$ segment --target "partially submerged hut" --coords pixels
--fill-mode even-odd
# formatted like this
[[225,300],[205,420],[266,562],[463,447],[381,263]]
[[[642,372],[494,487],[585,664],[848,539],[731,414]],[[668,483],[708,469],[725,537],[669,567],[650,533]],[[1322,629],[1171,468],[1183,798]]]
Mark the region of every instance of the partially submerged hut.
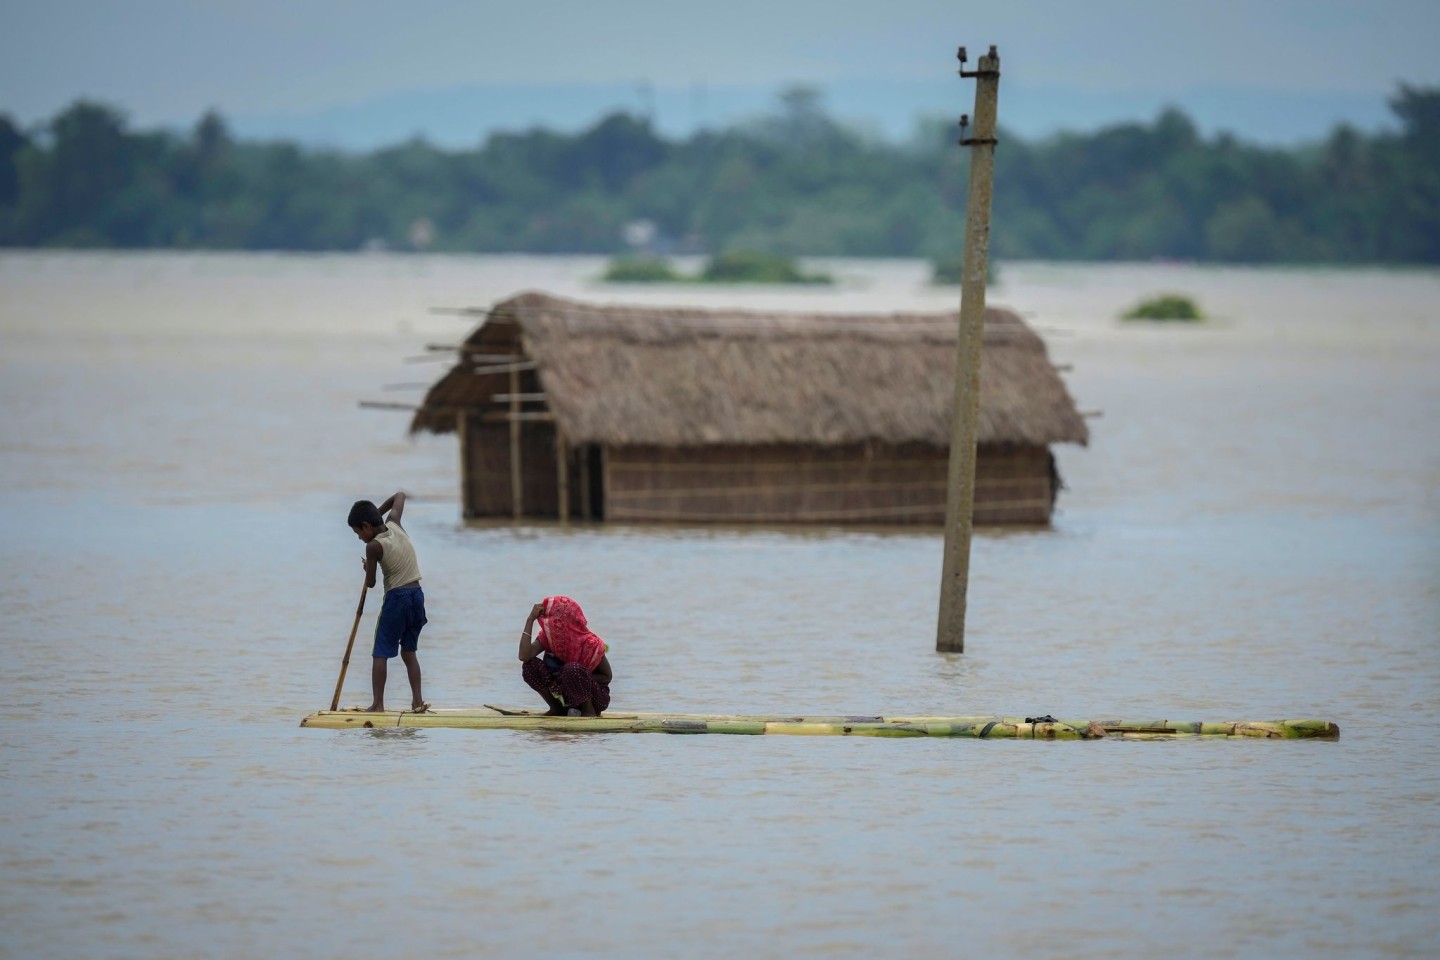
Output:
[[[431,387],[411,423],[411,431],[458,432],[461,450],[462,509],[465,517],[581,518],[628,522],[943,524],[944,519],[958,314],[809,315],[582,303],[531,291],[494,305],[459,349],[458,363]],[[1059,485],[1050,444],[1088,442],[1088,428],[1048,357],[1043,340],[1012,311],[988,308],[985,316],[974,513],[975,523],[1048,523]]]

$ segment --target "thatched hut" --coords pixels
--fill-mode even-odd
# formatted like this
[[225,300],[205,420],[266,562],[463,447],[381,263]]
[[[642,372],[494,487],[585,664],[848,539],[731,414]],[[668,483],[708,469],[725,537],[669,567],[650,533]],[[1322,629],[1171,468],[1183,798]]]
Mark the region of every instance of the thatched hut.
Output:
[[[916,524],[944,523],[958,314],[810,315],[582,303],[531,292],[494,305],[462,345],[457,364],[429,389],[410,430],[460,434],[464,517],[602,518],[611,521]],[[1042,339],[1012,311],[990,308],[985,314],[974,516],[976,523],[1047,523],[1059,485],[1050,443],[1087,443],[1088,428],[1049,359]]]

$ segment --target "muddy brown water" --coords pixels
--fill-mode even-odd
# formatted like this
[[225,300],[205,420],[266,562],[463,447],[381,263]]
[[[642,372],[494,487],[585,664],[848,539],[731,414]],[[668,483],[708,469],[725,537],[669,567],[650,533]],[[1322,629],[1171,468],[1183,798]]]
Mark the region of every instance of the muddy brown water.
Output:
[[[1057,450],[1066,484],[1053,530],[982,532],[973,546],[966,654],[934,653],[941,539],[936,531],[460,525],[454,438],[406,438],[404,415],[358,409],[356,400],[417,397],[382,385],[432,380],[444,365],[403,361],[468,329],[430,306],[480,304],[529,288],[594,299],[827,310],[949,309],[959,292],[928,287],[918,261],[825,261],[843,282],[834,290],[602,288],[596,258],[52,254],[0,253],[0,485],[5,497],[3,702],[9,713],[0,747],[0,957],[284,956],[1127,957],[1433,956],[1440,939],[1440,746],[1440,275],[1433,271],[1218,270],[1175,265],[1003,264],[990,301],[1019,308],[1044,335],[1094,433],[1090,447]],[[384,495],[403,485],[431,612],[419,651],[435,705],[529,704],[512,651],[529,603],[554,591],[577,597],[612,648],[617,708],[700,712],[947,713],[1202,719],[1328,718],[1342,725],[1340,742],[1221,741],[1059,743],[299,729],[300,717],[328,705],[359,589],[359,548],[343,519],[351,499]],[[1216,319],[1198,330],[1118,323],[1116,314],[1142,296],[1171,289],[1193,294]],[[342,700],[365,702],[372,595]],[[404,703],[403,672],[395,669],[389,699]]]

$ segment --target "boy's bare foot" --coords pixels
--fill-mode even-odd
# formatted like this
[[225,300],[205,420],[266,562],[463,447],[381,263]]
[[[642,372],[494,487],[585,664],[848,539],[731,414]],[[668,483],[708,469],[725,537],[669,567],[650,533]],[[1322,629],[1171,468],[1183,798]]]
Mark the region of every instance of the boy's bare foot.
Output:
[[424,702],[417,704],[412,704],[411,713],[421,714],[430,712],[431,706],[429,702]]
[[367,708],[362,712],[384,712],[383,704],[373,704]]
[[562,705],[558,705],[548,709],[543,715],[546,716],[567,716],[567,709]]

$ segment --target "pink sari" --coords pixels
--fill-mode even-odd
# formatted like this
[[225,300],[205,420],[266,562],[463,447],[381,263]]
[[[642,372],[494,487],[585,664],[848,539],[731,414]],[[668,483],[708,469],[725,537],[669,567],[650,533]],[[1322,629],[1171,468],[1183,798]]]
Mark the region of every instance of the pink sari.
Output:
[[538,619],[542,632],[539,640],[541,648],[553,654],[564,663],[577,663],[592,673],[605,655],[606,646],[603,640],[588,629],[587,621],[579,604],[566,596],[553,596],[543,599],[544,612]]

